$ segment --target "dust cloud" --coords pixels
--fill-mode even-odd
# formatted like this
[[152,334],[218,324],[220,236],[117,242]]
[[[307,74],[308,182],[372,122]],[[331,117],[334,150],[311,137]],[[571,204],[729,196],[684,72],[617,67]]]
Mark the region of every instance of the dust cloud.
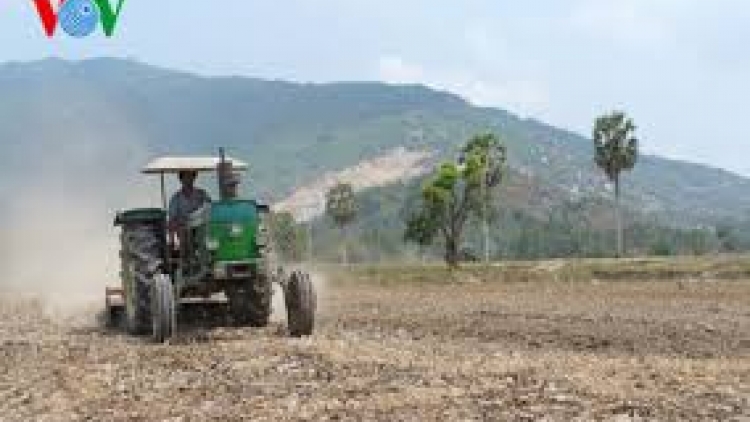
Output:
[[55,145],[50,141],[49,155],[43,157],[27,155],[15,158],[17,166],[26,170],[11,175],[5,182],[7,191],[0,217],[0,296],[8,296],[40,299],[57,310],[73,310],[84,305],[97,304],[102,307],[105,285],[118,285],[119,257],[119,230],[112,225],[116,211],[130,207],[151,206],[158,204],[158,184],[139,174],[139,169],[148,158],[148,154],[132,139],[110,141],[84,137],[68,144],[75,146]]
[[[64,311],[68,314],[102,308],[105,286],[119,286],[119,229],[112,225],[117,210],[160,205],[159,182],[156,177],[141,174],[140,169],[154,156],[141,144],[141,138],[132,132],[121,131],[118,137],[105,140],[79,134],[67,142],[53,137],[43,141],[35,138],[34,148],[14,158],[14,171],[1,174],[4,194],[0,203],[0,298],[41,299],[50,311]],[[274,299],[274,318],[285,320],[286,314],[282,292],[276,292]],[[325,289],[325,278],[320,272],[311,271],[318,296],[323,296]],[[211,181],[207,178],[199,181],[203,187],[209,187]],[[168,190],[176,188],[176,181],[169,179]]]

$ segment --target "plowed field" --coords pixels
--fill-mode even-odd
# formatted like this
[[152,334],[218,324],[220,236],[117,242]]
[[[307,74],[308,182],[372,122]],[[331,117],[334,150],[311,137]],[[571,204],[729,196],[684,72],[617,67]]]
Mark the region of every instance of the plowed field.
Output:
[[640,421],[750,421],[750,283],[742,281],[686,283],[667,282],[561,283],[378,283],[359,280],[355,283],[331,283],[321,293],[317,332],[311,339],[286,338],[282,311],[265,330],[184,326],[171,344],[157,345],[97,325],[94,308],[62,316],[47,310],[42,302],[7,298],[0,300],[0,421],[111,421],[312,420],[423,421]]

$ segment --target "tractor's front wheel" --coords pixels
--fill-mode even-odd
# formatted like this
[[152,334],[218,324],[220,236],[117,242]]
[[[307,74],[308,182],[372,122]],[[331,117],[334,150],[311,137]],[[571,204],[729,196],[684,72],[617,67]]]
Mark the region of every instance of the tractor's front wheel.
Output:
[[315,314],[317,302],[314,286],[309,275],[305,272],[295,271],[291,275],[289,280],[285,287],[285,299],[287,310],[287,317],[289,334],[293,337],[299,337],[312,335],[314,327]]
[[171,281],[167,275],[157,274],[151,284],[151,297],[152,337],[155,343],[162,343],[171,338],[175,330],[175,303],[173,287]]

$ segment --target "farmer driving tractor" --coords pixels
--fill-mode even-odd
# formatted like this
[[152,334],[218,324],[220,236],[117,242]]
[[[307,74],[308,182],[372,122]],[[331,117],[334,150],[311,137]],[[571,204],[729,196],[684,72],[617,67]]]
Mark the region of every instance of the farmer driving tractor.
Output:
[[180,171],[178,175],[182,188],[173,195],[170,201],[168,212],[169,222],[170,242],[174,245],[175,233],[181,242],[180,235],[181,231],[185,228],[190,214],[200,209],[211,202],[211,198],[205,190],[194,186],[197,175],[197,171]]
[[[221,149],[218,157],[163,157],[155,159],[144,168],[143,173],[160,175],[162,208],[136,208],[117,212],[114,224],[121,228],[121,287],[106,289],[106,303],[109,322],[114,326],[124,323],[130,333],[137,335],[150,333],[154,341],[161,343],[172,337],[180,314],[195,306],[201,307],[204,315],[226,315],[233,325],[263,327],[269,324],[274,282],[280,286],[286,306],[289,334],[296,337],[312,334],[316,303],[314,287],[308,273],[296,270],[287,272],[273,260],[273,245],[267,236],[270,206],[239,196],[240,172],[248,170],[246,163],[226,157]],[[211,172],[217,175],[219,196],[214,202],[205,190],[194,187],[198,172]],[[165,195],[165,174],[178,174],[182,187],[172,197],[167,205]],[[217,293],[223,293],[224,299],[212,297]]]

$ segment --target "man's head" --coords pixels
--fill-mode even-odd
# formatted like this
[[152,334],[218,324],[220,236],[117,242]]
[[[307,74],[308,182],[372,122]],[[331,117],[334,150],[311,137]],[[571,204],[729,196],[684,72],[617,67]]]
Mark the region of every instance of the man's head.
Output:
[[226,193],[227,197],[232,198],[238,198],[239,194],[238,190],[241,178],[239,174],[235,172],[232,172],[227,175],[225,182]]
[[184,188],[193,188],[195,180],[197,176],[197,172],[193,171],[180,171],[178,175],[179,179],[181,183]]

